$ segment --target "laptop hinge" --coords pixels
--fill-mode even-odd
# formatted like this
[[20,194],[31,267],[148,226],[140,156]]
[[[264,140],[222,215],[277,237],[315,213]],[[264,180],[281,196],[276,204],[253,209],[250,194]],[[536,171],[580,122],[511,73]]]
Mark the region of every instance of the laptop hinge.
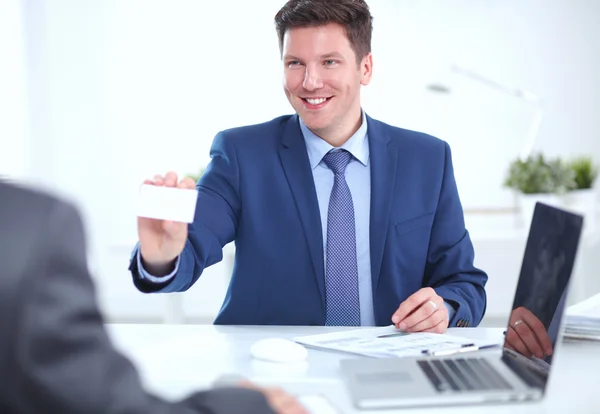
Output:
[[544,389],[549,374],[540,367],[534,367],[532,361],[532,366],[517,360],[524,357],[520,355],[514,355],[508,350],[504,350],[501,360],[518,376],[527,384],[532,387]]

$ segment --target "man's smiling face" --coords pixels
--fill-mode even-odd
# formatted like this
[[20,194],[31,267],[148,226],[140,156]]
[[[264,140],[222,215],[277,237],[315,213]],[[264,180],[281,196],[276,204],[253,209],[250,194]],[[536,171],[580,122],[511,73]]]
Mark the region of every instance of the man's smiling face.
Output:
[[293,28],[287,31],[284,38],[282,56],[284,67],[284,90],[290,103],[309,129],[319,136],[323,137],[339,131],[345,131],[352,128],[361,119],[360,94],[361,85],[367,85],[371,79],[372,59],[370,53],[359,62],[342,26],[335,24],[329,24],[324,26]]

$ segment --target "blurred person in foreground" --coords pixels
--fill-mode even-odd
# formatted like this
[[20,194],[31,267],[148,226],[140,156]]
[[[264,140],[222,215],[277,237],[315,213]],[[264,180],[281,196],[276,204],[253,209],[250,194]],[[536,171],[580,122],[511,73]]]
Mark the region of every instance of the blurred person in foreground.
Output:
[[307,414],[296,399],[279,389],[262,389],[249,383],[240,383],[240,387],[225,387],[194,393],[182,401],[168,402],[146,392],[142,387],[137,371],[127,358],[114,349],[106,332],[96,301],[94,284],[87,270],[85,238],[80,216],[73,206],[53,196],[0,180],[0,385],[0,413],[151,414],[155,413],[190,414],[242,414]]

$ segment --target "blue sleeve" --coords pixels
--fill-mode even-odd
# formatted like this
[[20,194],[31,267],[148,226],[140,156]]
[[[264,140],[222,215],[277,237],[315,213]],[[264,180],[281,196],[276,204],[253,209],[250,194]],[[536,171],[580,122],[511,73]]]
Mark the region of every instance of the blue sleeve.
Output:
[[178,256],[176,261],[174,270],[169,274],[164,276],[158,277],[152,275],[146,271],[142,264],[140,252],[138,248],[137,255],[137,261],[139,274],[141,278],[155,283],[165,283],[169,281],[177,272],[179,268],[180,256]]
[[486,273],[474,266],[474,248],[465,224],[464,215],[453,170],[451,151],[448,144],[444,143],[443,158],[439,161],[444,164],[442,183],[437,208],[435,212],[425,272],[426,278],[437,294],[454,307],[454,311],[450,319],[449,326],[477,326],[485,313],[487,302],[485,287],[488,278]]
[[456,312],[455,308],[449,303],[445,301],[444,300],[444,304],[448,311],[448,319],[451,320],[453,319],[454,315]]
[[216,135],[211,148],[211,161],[196,185],[198,196],[194,221],[188,225],[188,237],[183,250],[179,256],[176,269],[172,274],[159,278],[154,277],[141,269],[138,255],[139,242],[132,253],[129,266],[136,288],[145,293],[182,292],[188,290],[198,279],[206,268],[222,260],[224,246],[234,240],[241,211],[239,163],[234,142],[236,137],[229,133],[221,132]]

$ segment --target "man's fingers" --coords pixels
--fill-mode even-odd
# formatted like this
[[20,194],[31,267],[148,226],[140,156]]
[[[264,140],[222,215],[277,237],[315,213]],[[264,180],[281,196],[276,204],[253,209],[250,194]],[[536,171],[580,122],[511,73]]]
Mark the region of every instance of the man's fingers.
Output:
[[413,312],[426,301],[433,298],[437,296],[432,288],[422,288],[413,294],[402,303],[392,317],[392,322],[397,325]]
[[538,331],[534,330],[534,333],[543,350],[545,355],[549,356],[553,354],[553,349],[551,341],[546,330],[544,328],[542,331]]
[[171,171],[166,174],[164,182],[164,185],[170,187],[176,187],[178,182],[178,179],[177,174]]
[[428,324],[427,320],[431,318],[438,311],[439,307],[437,303],[433,300],[428,300],[423,303],[411,314],[399,323],[398,327],[402,330],[413,331],[417,331],[417,326],[421,324],[429,325],[426,328],[436,325],[438,321],[435,323],[429,322]]
[[147,184],[151,185],[173,187],[189,189],[196,189],[196,184],[192,178],[188,177],[183,178],[182,180],[178,182],[177,174],[173,172],[169,172],[164,176],[158,174],[153,177],[153,179],[148,179],[144,180],[143,184]]
[[532,314],[524,313],[523,316],[523,320],[529,327],[533,332],[533,334],[540,345],[545,355],[552,355],[552,344],[545,328],[541,321]]
[[[428,331],[436,327],[445,320],[448,318],[444,311],[439,309],[432,313],[426,318],[418,323],[412,326],[405,328],[406,331],[413,332],[419,332]],[[426,302],[421,308],[430,307],[430,303]]]
[[509,340],[506,340],[504,344],[504,347],[516,352],[518,352],[517,348],[516,350],[515,348],[512,344],[507,341]]
[[164,185],[164,181],[165,179],[162,175],[158,175],[158,174],[154,176],[154,185],[160,186]]
[[446,331],[448,324],[447,317],[444,317],[444,318],[437,323],[437,324],[430,328],[424,330],[421,332],[439,333],[443,333]]
[[[539,355],[552,355],[553,351],[552,344],[545,327],[541,321],[528,309],[524,307],[518,307],[513,312],[510,325],[523,340],[531,352],[538,357],[542,357]],[[522,322],[515,326],[515,324],[519,319]]]
[[513,329],[509,329],[507,333],[505,338],[507,345],[511,345],[508,347],[527,357],[532,356],[528,349],[519,336]]
[[[443,312],[438,310],[434,312],[427,318],[423,320],[415,325],[403,329],[408,332],[423,332],[428,330],[436,326],[444,320]],[[420,308],[428,306],[426,304]]]
[[177,186],[178,188],[189,189],[194,189],[196,188],[196,184],[193,179],[187,177],[183,179],[182,179],[178,185]]
[[544,352],[536,337],[531,329],[524,320],[524,322],[520,324],[513,328],[513,329],[517,334],[528,349],[530,354],[534,355],[539,358],[544,358]]

